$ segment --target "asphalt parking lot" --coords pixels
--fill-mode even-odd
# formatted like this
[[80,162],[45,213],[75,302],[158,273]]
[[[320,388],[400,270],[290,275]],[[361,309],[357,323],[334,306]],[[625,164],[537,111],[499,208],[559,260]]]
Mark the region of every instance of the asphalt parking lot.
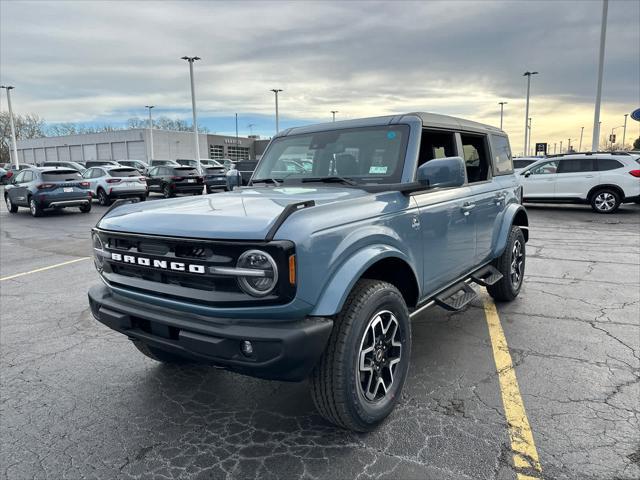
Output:
[[122,335],[116,334],[91,318],[85,291],[98,280],[90,258],[89,230],[106,209],[95,205],[90,215],[71,210],[33,219],[26,208],[11,216],[3,204],[0,211],[1,238],[0,405],[0,471],[5,479],[40,478],[127,478],[492,479],[533,478],[566,479],[636,479],[640,477],[640,205],[624,205],[616,215],[597,215],[585,206],[529,206],[531,240],[528,245],[527,276],[518,300],[496,306],[518,383],[510,386],[521,397],[541,470],[514,464],[514,443],[519,435],[503,403],[506,388],[496,367],[495,341],[482,300],[456,315],[432,308],[413,319],[413,360],[401,403],[382,427],[370,434],[355,434],[331,427],[316,414],[306,384],[277,383],[248,378],[213,368],[161,366],[141,355]]

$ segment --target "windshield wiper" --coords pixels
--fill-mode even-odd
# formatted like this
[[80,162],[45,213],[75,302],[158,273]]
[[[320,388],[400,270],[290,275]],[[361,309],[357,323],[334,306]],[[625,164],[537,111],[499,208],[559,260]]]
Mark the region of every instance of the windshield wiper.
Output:
[[351,179],[339,176],[328,176],[326,177],[309,177],[301,179],[301,183],[310,183],[314,182],[325,183],[344,183],[353,186],[359,185]]
[[252,185],[256,183],[273,183],[276,187],[279,186],[282,181],[274,178],[264,178],[260,179],[255,179],[251,181]]

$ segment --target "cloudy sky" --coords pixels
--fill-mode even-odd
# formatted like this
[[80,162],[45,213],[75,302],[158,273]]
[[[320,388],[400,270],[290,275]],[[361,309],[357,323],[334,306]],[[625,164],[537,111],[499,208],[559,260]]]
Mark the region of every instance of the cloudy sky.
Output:
[[[561,142],[571,138],[576,147],[581,125],[585,127],[585,146],[591,137],[602,1],[550,1],[346,2],[204,1],[182,2],[14,1],[0,0],[0,74],[2,83],[16,85],[12,98],[16,113],[37,112],[49,122],[121,123],[131,116],[145,116],[144,104],[156,104],[156,114],[190,119],[189,69],[180,56],[197,55],[203,59],[195,65],[199,120],[213,132],[234,132],[234,113],[239,113],[240,134],[249,134],[247,124],[254,123],[253,132],[271,136],[274,129],[272,88],[283,88],[280,101],[281,127],[330,120],[330,110],[339,110],[338,118],[351,118],[409,111],[428,111],[459,116],[491,124],[499,125],[499,101],[507,101],[504,128],[510,135],[514,151],[523,151],[525,70],[540,71],[532,82],[533,141]],[[623,124],[623,115],[640,106],[640,1],[611,0],[609,10],[602,112],[603,132]],[[638,136],[640,123],[630,121],[627,138]]]

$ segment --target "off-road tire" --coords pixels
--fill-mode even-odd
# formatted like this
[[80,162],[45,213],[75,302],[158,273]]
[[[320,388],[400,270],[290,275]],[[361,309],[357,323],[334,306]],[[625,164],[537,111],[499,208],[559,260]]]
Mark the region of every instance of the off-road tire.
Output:
[[[610,214],[616,212],[622,202],[620,194],[616,190],[609,188],[602,188],[593,193],[590,198],[590,203],[593,210],[597,213],[606,214]],[[605,199],[609,201],[604,202]]]
[[29,206],[30,212],[33,217],[38,217],[42,216],[43,212],[43,211],[40,205],[31,197],[29,197]]
[[[355,431],[364,432],[372,430],[389,415],[400,397],[409,366],[411,350],[411,327],[407,307],[401,294],[396,287],[383,281],[364,279],[358,281],[350,293],[341,311],[334,319],[334,326],[325,351],[310,377],[311,392],[314,403],[319,413],[328,421],[338,426]],[[368,330],[371,320],[379,312],[384,310],[392,312],[398,320],[398,329],[401,333],[402,352],[389,389],[385,396],[376,402],[369,401],[364,396],[358,384],[361,380],[361,374],[358,368],[364,332]]]
[[92,207],[91,202],[88,203],[79,207],[80,212],[84,213],[88,213],[90,212]]
[[112,201],[109,197],[109,196],[104,189],[100,188],[97,192],[98,200],[100,205],[105,206],[110,206],[112,202]]
[[190,363],[188,359],[153,347],[141,341],[137,341],[132,340],[132,342],[139,351],[146,356],[156,361],[167,364],[176,365],[184,365]]
[[18,211],[18,206],[12,203],[8,194],[6,194],[5,197],[5,203],[7,208],[10,213],[17,213]]
[[[512,301],[517,297],[522,287],[526,261],[526,250],[524,234],[518,226],[512,225],[504,252],[493,263],[494,267],[503,275],[502,279],[493,285],[487,286],[488,293],[497,301]],[[519,282],[515,284],[512,274],[512,264],[514,257],[514,250],[518,241],[521,247],[522,259]]]

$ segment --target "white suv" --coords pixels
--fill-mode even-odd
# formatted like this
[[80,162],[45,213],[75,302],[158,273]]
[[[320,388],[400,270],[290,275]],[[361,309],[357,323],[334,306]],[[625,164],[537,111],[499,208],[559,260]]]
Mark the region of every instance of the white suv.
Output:
[[565,203],[589,203],[597,213],[611,213],[617,210],[621,203],[640,202],[640,161],[634,155],[624,154],[589,153],[585,154],[572,154],[542,159],[531,165],[520,173],[519,178],[523,188],[524,202]]

